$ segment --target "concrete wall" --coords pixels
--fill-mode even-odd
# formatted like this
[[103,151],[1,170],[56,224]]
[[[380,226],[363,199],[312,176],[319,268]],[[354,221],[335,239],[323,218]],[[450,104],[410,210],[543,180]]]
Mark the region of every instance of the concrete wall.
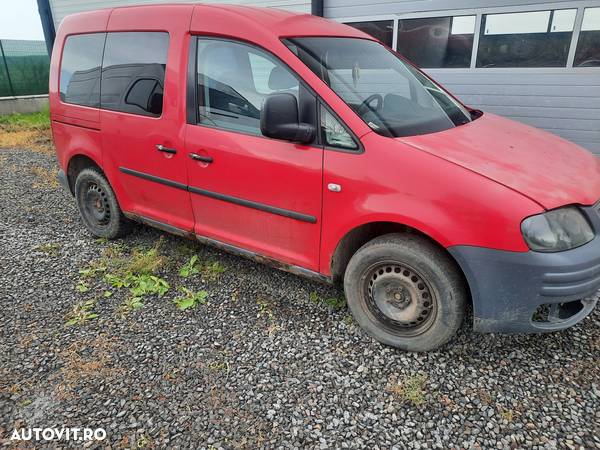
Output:
[[29,113],[38,112],[47,107],[48,107],[48,95],[37,95],[35,96],[2,97],[0,97],[0,115],[7,115],[15,113]]

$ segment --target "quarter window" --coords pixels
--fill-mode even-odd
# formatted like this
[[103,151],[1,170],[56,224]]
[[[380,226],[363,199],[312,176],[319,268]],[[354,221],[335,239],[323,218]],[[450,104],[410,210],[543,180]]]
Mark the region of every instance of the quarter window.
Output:
[[574,63],[574,67],[600,67],[600,8],[585,8],[583,20],[576,51]]
[[418,19],[400,19],[398,25],[397,51],[419,66],[425,68],[468,68],[470,64],[473,44],[476,16],[465,16],[442,17]]
[[98,107],[100,102],[100,76],[105,36],[104,32],[94,34],[85,34],[68,36],[64,46],[60,74],[60,97],[63,102],[90,107]]
[[384,21],[356,22],[346,23],[348,25],[374,37],[386,45],[392,48],[393,38],[393,20],[386,20]]
[[543,11],[516,13],[490,14],[483,16],[477,58],[477,67],[565,67],[567,60],[576,14],[575,8],[565,10]]
[[335,116],[328,111],[325,107],[321,105],[320,109],[322,140],[328,146],[344,149],[352,150],[356,150],[358,147],[356,143],[350,134]]
[[[269,94],[285,92],[293,94],[301,106],[303,97],[307,95],[297,79],[283,64],[267,53],[247,44],[215,39],[198,39],[197,54],[197,83],[199,123],[220,128],[260,135],[260,114],[264,100]],[[302,106],[299,112],[301,120],[314,123],[314,111],[312,120],[303,119]]]
[[102,72],[101,95],[101,108],[111,110],[156,117],[162,115],[164,85],[169,39],[168,34],[163,32],[114,32],[107,35]]

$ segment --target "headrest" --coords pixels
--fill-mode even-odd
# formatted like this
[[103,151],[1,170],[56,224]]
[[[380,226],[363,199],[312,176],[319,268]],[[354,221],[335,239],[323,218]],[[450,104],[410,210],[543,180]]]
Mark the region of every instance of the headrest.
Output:
[[280,66],[275,66],[271,71],[269,76],[268,87],[273,90],[286,90],[291,89],[298,86],[298,80],[287,71],[287,70]]

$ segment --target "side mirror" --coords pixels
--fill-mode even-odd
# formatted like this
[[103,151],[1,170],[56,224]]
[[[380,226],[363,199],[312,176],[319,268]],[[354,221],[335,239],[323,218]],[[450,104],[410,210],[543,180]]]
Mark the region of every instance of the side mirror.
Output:
[[313,141],[317,132],[313,125],[299,122],[297,101],[295,96],[290,93],[275,93],[270,95],[265,100],[261,112],[260,121],[261,131],[263,135],[271,138],[284,140],[306,144]]

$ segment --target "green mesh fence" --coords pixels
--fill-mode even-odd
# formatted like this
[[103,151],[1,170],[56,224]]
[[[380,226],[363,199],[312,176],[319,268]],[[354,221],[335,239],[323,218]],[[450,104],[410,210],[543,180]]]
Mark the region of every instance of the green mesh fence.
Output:
[[48,94],[49,59],[44,41],[0,40],[0,97],[9,96]]

